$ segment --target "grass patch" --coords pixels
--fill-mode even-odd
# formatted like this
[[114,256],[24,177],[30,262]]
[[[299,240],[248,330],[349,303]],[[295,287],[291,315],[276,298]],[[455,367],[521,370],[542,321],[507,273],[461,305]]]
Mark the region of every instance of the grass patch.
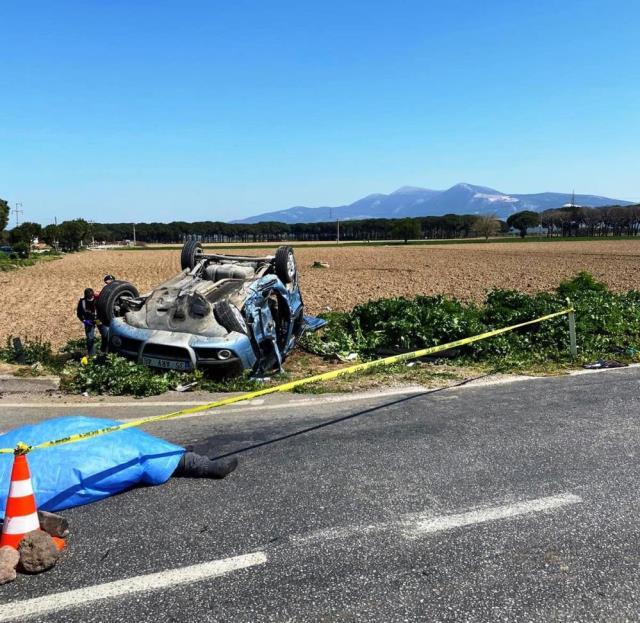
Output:
[[29,258],[13,257],[4,253],[0,252],[0,272],[7,272],[34,265],[39,263],[53,260],[61,258],[63,254],[53,251],[46,251],[42,253],[32,253]]

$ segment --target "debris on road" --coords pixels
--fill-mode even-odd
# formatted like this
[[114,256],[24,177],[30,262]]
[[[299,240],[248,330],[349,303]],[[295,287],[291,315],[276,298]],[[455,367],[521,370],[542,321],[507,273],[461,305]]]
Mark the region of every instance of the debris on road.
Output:
[[609,360],[601,358],[592,363],[583,364],[583,368],[588,369],[604,369],[626,367],[628,366],[628,364],[617,360]]
[[337,357],[339,361],[346,363],[356,361],[358,358],[358,354],[352,352],[345,356],[338,353],[336,356]]
[[197,386],[198,383],[199,382],[196,381],[182,385],[178,385],[175,389],[175,391],[180,392],[185,392],[190,391]]

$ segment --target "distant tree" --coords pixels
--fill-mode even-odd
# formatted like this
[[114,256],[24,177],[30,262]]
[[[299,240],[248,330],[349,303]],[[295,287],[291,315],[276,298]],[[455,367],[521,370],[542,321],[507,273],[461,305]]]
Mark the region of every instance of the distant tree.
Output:
[[473,227],[473,231],[480,236],[484,236],[486,240],[491,236],[495,236],[500,231],[501,227],[500,222],[495,214],[487,214],[476,217]]
[[84,219],[77,219],[70,221],[65,221],[58,226],[59,242],[62,249],[69,251],[75,251],[79,250],[83,240],[86,236],[89,230],[89,225]]
[[618,206],[613,206],[603,210],[605,214],[605,220],[609,229],[610,229],[613,235],[622,235],[628,227],[630,228],[632,220],[632,214],[629,208]]
[[521,238],[525,238],[528,228],[540,225],[541,219],[538,213],[531,211],[521,211],[509,216],[506,223],[511,227],[517,229],[520,233]]
[[20,243],[24,243],[30,246],[33,240],[39,236],[42,229],[38,223],[29,222],[25,222],[9,231],[9,238],[12,244]]
[[464,215],[460,217],[462,225],[461,226],[461,231],[464,237],[468,237],[473,230],[474,225],[476,217],[472,215]]
[[[104,242],[111,239],[111,233],[106,225],[98,223],[87,223],[88,226],[87,231],[83,239],[86,244],[90,244],[94,242]],[[149,237],[147,232],[144,231],[150,229],[150,225],[142,224],[143,233],[147,233],[147,236],[142,235],[137,237],[140,239],[144,239]]]
[[43,228],[40,236],[44,243],[50,246],[56,246],[59,237],[59,233],[58,226],[53,224],[49,224]]
[[22,241],[18,241],[12,245],[14,253],[19,257],[25,259],[30,257],[31,251],[31,246],[29,243]]
[[391,230],[391,236],[395,239],[403,239],[406,245],[409,239],[422,239],[422,231],[418,220],[410,218],[404,218],[395,222]]
[[640,204],[629,206],[629,210],[631,214],[631,220],[632,224],[630,232],[629,231],[630,235],[640,235]]
[[10,211],[8,202],[6,200],[0,199],[0,232],[2,232],[6,227],[8,223],[9,217],[9,213]]

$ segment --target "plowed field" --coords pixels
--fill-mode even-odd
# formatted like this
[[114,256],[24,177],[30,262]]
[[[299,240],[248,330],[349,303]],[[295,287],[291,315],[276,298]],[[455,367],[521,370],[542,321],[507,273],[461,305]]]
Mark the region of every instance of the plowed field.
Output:
[[[510,244],[477,244],[421,246],[298,248],[296,252],[301,275],[301,284],[307,309],[314,314],[329,309],[348,309],[359,302],[391,296],[440,293],[481,302],[486,290],[493,287],[511,288],[531,292],[553,289],[562,280],[585,269],[617,291],[640,289],[640,241],[595,241]],[[131,281],[143,292],[179,271],[179,250],[122,251],[91,251],[69,255],[60,260],[0,274],[0,340],[4,341],[8,335],[41,336],[58,346],[83,335],[81,323],[75,318],[75,306],[85,287],[100,288],[103,274],[112,273],[119,279]],[[310,268],[314,260],[326,261],[331,267],[324,269]],[[267,252],[258,250],[237,251],[254,255]]]

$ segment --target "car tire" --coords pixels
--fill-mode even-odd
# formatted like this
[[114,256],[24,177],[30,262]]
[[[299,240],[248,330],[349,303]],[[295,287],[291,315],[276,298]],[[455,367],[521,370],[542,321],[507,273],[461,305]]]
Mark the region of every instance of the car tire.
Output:
[[181,254],[181,266],[182,270],[188,269],[192,270],[198,262],[198,256],[203,254],[202,244],[197,241],[191,240],[184,243]]
[[214,315],[218,323],[229,332],[238,332],[246,335],[248,332],[247,324],[238,308],[226,301],[219,301],[214,308]]
[[139,292],[131,283],[124,281],[113,281],[102,289],[97,300],[96,307],[98,318],[104,325],[109,325],[113,319],[125,315],[121,305],[122,297],[135,298],[139,297]]
[[291,246],[282,246],[277,249],[275,257],[275,270],[278,277],[285,285],[296,281],[297,275],[297,267],[293,249]]

